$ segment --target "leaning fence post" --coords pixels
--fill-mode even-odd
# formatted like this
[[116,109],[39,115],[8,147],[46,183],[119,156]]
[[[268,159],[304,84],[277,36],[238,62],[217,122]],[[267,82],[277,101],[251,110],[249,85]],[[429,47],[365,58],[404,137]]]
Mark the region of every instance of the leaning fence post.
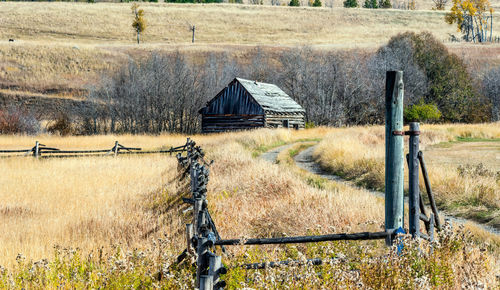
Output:
[[415,122],[411,122],[409,125],[409,132],[408,132],[410,136],[409,141],[409,160],[408,164],[409,168],[409,229],[411,234],[413,238],[418,238],[420,235],[420,213],[419,204],[420,200],[419,185],[419,161],[418,157],[419,149],[419,123]]
[[424,182],[432,211],[434,215],[436,228],[439,232],[441,229],[441,225],[439,217],[439,215],[432,191],[425,162],[423,157],[423,153],[421,150],[418,154],[420,165],[424,180]]
[[[403,71],[388,71],[386,75],[386,94],[385,98],[386,110],[386,123],[385,136],[386,147],[385,170],[385,227],[386,231],[390,229],[397,229],[403,226],[404,209],[403,188],[403,183],[404,179],[403,170],[404,159],[403,154],[404,149],[403,134],[403,98],[404,94],[403,75]],[[390,239],[385,241],[390,244]]]

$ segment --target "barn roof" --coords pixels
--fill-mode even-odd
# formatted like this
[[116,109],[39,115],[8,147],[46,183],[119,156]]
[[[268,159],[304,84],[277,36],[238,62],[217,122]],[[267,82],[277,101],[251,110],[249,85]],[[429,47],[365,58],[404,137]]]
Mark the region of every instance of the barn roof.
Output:
[[245,89],[265,111],[280,112],[296,113],[305,111],[302,107],[283,91],[280,88],[273,84],[258,82],[239,78],[234,79],[239,82]]

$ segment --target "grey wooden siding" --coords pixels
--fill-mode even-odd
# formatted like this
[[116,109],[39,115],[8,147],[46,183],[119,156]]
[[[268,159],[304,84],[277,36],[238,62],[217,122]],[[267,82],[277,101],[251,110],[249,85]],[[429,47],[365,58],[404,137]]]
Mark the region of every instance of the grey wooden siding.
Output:
[[226,114],[224,115],[202,115],[202,132],[205,133],[219,132],[239,130],[252,129],[266,126],[265,123],[264,115],[238,115]]
[[261,106],[253,99],[239,82],[233,81],[214,98],[207,105],[202,111],[202,114],[206,115],[217,114],[233,114],[256,115],[263,115],[264,112]]
[[288,119],[289,128],[305,129],[305,117],[303,113],[290,114],[286,113],[266,113],[265,116],[266,123],[266,127],[277,128],[282,128],[284,125],[284,121]]

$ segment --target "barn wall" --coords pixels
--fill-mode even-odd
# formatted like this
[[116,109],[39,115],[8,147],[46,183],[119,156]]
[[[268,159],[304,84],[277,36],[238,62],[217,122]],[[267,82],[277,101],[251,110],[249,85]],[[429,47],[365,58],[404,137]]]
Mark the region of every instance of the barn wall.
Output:
[[208,133],[241,130],[260,128],[265,126],[265,122],[264,115],[244,115],[222,114],[216,115],[212,114],[210,115],[202,114],[202,133]]
[[295,113],[291,114],[283,113],[276,113],[272,112],[274,113],[267,113],[265,114],[266,126],[269,127],[275,128],[279,128],[283,127],[283,122],[284,120],[288,120],[289,124],[289,128],[294,128],[294,125],[298,125],[299,130],[300,129],[304,129],[305,127],[305,117],[303,113]]
[[264,112],[260,105],[255,102],[251,96],[246,91],[239,82],[235,81],[219,93],[217,97],[206,106],[203,110],[203,115],[219,115],[223,114],[244,115],[263,115]]

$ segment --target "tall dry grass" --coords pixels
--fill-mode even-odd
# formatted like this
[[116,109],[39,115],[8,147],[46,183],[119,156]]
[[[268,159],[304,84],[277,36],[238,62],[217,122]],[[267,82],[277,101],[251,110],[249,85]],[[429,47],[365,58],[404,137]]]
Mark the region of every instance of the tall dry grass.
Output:
[[[483,149],[482,154],[474,153],[473,147],[467,147],[476,143],[463,143],[467,150],[463,150],[460,158],[447,158],[447,154],[453,156],[453,143],[458,136],[467,141],[477,141],[500,138],[500,127],[497,122],[492,124],[462,125],[422,125],[421,145],[427,165],[434,193],[440,206],[453,214],[475,219],[498,228],[500,227],[500,181],[497,173],[500,169],[498,159],[498,142],[489,142],[494,145],[490,151]],[[383,191],[384,186],[385,136],[383,126],[340,129],[325,137],[313,154],[322,167],[347,179],[354,180],[360,185]],[[432,146],[441,142],[451,142],[446,145],[451,147],[442,150]],[[433,161],[433,156],[438,160]],[[423,186],[423,180],[419,183]]]
[[[132,248],[143,244],[150,233],[154,236],[162,235],[155,230],[159,225],[165,233],[173,235],[177,232],[172,228],[172,221],[166,222],[165,218],[152,210],[153,204],[160,202],[163,194],[179,194],[175,179],[177,172],[175,157],[154,155],[143,156],[95,157],[34,160],[30,157],[5,158],[0,160],[3,170],[0,179],[0,232],[4,233],[0,237],[0,265],[10,265],[19,252],[33,259],[40,259],[48,256],[54,245],[72,246],[88,250],[98,245],[120,243]],[[237,202],[248,194],[256,194],[261,197],[279,195],[281,185],[290,190],[283,198],[292,191],[297,195],[301,185],[294,182],[292,176],[282,175],[277,168],[252,158],[249,150],[262,146],[325,134],[327,130],[322,129],[314,131],[305,131],[294,134],[286,130],[276,131],[267,130],[230,134],[196,136],[192,137],[207,150],[210,157],[216,160],[209,189],[215,202],[225,191],[235,195],[225,201],[220,200],[220,217],[237,217],[237,212],[224,212],[225,205]],[[36,137],[26,136],[0,136],[0,147],[4,149],[31,148],[35,139],[48,146],[64,149],[102,149],[111,148],[117,139],[124,145],[153,149],[184,144],[187,136],[175,135],[151,136],[136,136],[130,135],[112,136],[62,137],[45,135]],[[219,217],[224,236],[237,236],[244,233],[245,226],[236,225],[234,220],[226,226],[223,219]],[[273,178],[258,179],[271,174]],[[248,207],[258,206],[247,202]],[[237,168],[245,169],[238,173]]]
[[[0,166],[6,169],[0,177],[0,265],[7,266],[8,272],[0,266],[0,285],[13,288],[39,287],[46,285],[76,287],[156,287],[178,288],[192,286],[191,271],[183,268],[167,268],[183,248],[185,223],[189,218],[189,213],[184,213],[179,197],[187,193],[184,182],[179,182],[175,157],[152,155],[148,156],[120,156],[116,158],[96,157],[69,159],[44,159],[20,158],[0,159]],[[207,158],[215,161],[211,169],[208,197],[209,207],[221,235],[225,238],[248,237],[267,237],[316,233],[367,231],[380,230],[383,222],[383,201],[367,192],[344,185],[316,186],[295,171],[254,157],[253,153],[288,142],[321,138],[339,129],[318,128],[311,130],[295,131],[266,129],[246,132],[191,136],[207,151]],[[391,283],[392,275],[382,282],[369,279],[376,273],[400,268],[396,263],[416,263],[410,255],[408,261],[395,260],[388,266],[376,257],[386,251],[382,243],[334,243],[327,245],[303,245],[287,247],[237,247],[230,249],[224,261],[234,266],[249,261],[259,261],[265,257],[271,260],[304,257],[327,257],[347,255],[348,263],[326,264],[323,273],[330,273],[319,280],[312,272],[315,268],[303,268],[311,278],[296,280],[292,274],[280,285],[333,285],[337,285],[342,277],[351,277],[343,282],[353,287],[358,283],[360,272],[368,285],[403,285]],[[41,143],[60,148],[106,148],[116,140],[125,145],[142,147],[148,149],[184,144],[186,136],[177,135],[145,136],[124,135],[75,137],[36,136]],[[489,254],[472,245],[464,244],[468,250],[450,253],[450,257],[470,257],[474,265],[461,269],[465,262],[454,265],[445,260],[429,263],[425,271],[457,271],[441,283],[463,285],[471,277],[490,286],[496,270]],[[250,272],[242,275],[240,268],[233,268],[226,279],[238,287],[270,287],[276,285],[277,276],[268,271],[263,281]],[[32,146],[34,138],[25,136],[0,136],[0,148],[20,148]],[[158,281],[156,271],[163,273],[163,280]],[[447,253],[449,246],[443,246],[443,253]],[[405,275],[404,266],[398,275]],[[415,284],[414,277],[406,283]],[[334,265],[352,265],[338,268]],[[60,245],[54,251],[53,245]]]

